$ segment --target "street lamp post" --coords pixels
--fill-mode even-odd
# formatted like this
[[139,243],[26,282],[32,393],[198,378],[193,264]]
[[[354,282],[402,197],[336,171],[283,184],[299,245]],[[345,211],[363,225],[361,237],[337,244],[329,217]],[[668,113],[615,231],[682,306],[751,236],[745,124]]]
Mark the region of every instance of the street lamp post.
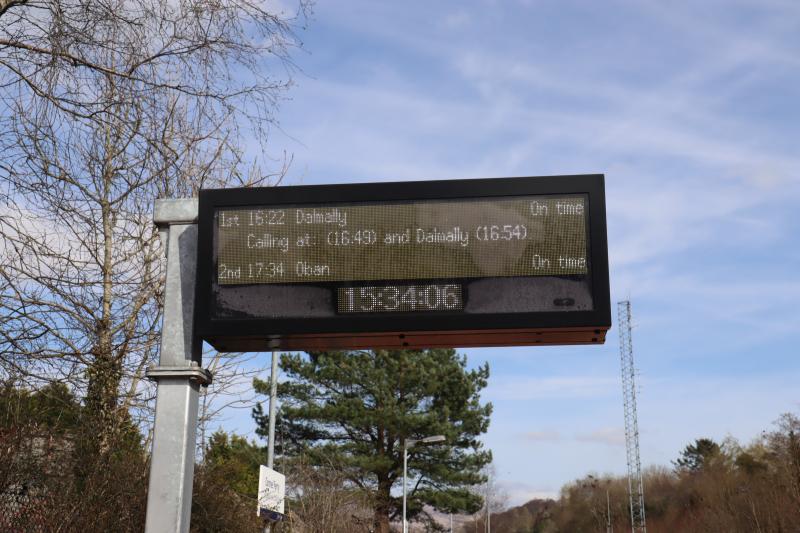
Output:
[[444,435],[436,435],[416,440],[412,439],[406,440],[403,447],[403,506],[402,512],[403,528],[403,533],[408,533],[408,526],[406,518],[406,486],[408,449],[418,444],[430,444],[442,442],[446,440]]

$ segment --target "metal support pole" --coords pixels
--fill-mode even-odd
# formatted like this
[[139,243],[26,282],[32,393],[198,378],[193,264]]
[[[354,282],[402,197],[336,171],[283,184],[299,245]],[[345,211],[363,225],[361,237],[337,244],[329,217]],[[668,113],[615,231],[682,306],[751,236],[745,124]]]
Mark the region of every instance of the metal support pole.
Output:
[[267,467],[273,468],[274,459],[275,429],[276,406],[277,400],[277,389],[278,359],[276,350],[272,350],[271,371],[269,415],[268,436],[268,450]]
[[419,444],[424,445],[445,442],[446,438],[444,435],[435,435],[416,440],[411,439],[404,440],[403,447],[403,510],[402,514],[403,520],[403,533],[408,533],[408,525],[406,517],[406,489],[407,467],[408,449]]
[[211,383],[211,373],[199,367],[202,347],[193,332],[193,318],[196,270],[197,240],[197,199],[183,199],[179,200],[156,200],[154,221],[159,228],[167,257],[167,269],[159,366],[149,368],[146,375],[157,382],[156,407],[145,526],[145,533],[184,533],[189,531],[195,452],[199,386]]
[[491,513],[491,471],[487,475],[487,514],[486,529],[487,533],[491,533],[491,525],[490,521]]
[[[270,391],[269,415],[268,432],[268,447],[267,466],[272,470],[274,463],[275,426],[276,407],[277,399],[277,373],[278,359],[276,350],[272,350]],[[264,529],[264,533],[271,533],[271,524],[265,524]]]
[[403,501],[402,503],[403,533],[408,533],[408,530],[406,516],[406,487],[407,465],[407,442],[404,442],[403,453]]

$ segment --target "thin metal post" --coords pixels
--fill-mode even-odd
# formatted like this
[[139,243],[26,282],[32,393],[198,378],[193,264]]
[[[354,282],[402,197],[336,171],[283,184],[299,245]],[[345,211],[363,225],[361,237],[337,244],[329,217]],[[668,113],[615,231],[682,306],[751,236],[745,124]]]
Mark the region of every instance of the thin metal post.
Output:
[[[276,350],[272,350],[271,370],[270,393],[268,433],[268,447],[267,466],[272,470],[274,463],[275,424],[277,396],[277,366],[278,359]],[[265,524],[264,529],[264,533],[271,533],[271,524]]]
[[403,533],[408,533],[408,526],[406,516],[406,486],[408,449],[417,445],[425,445],[443,442],[447,439],[444,435],[435,435],[416,440],[411,439],[404,440],[403,447],[403,510],[402,514],[403,518]]
[[406,487],[407,465],[407,442],[404,442],[403,453],[403,501],[402,503],[403,533],[408,533],[407,521],[406,518]]
[[190,520],[198,409],[198,386],[210,383],[211,374],[199,366],[201,347],[193,332],[193,318],[196,270],[197,240],[197,199],[179,200],[158,200],[155,206],[154,221],[159,227],[167,257],[167,268],[159,365],[148,369],[146,377],[157,381],[156,409],[147,502],[145,533],[188,533]]
[[274,462],[275,425],[276,408],[277,398],[277,373],[278,362],[277,351],[273,349],[271,364],[271,382],[270,393],[269,414],[268,437],[268,451],[267,466],[272,469]]
[[491,513],[491,471],[487,475],[487,509],[486,532],[491,533],[491,525],[490,521]]

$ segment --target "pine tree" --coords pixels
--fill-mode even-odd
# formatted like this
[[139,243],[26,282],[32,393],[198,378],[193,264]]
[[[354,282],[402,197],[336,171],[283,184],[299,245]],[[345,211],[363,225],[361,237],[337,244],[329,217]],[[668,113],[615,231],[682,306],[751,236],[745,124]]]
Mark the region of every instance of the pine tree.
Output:
[[243,437],[235,434],[229,434],[220,429],[211,435],[207,443],[202,461],[196,466],[193,490],[191,527],[194,533],[240,532],[260,530],[261,520],[256,517],[256,501],[258,492],[259,472],[259,464],[266,464],[266,450]]
[[681,455],[674,463],[679,471],[694,472],[698,472],[709,466],[721,453],[721,449],[719,445],[711,439],[705,438],[699,438],[692,444],[687,445],[681,453]]
[[[481,498],[470,491],[468,487],[485,481],[480,469],[491,461],[491,452],[484,450],[478,437],[487,430],[492,404],[481,405],[480,392],[486,386],[489,373],[488,364],[471,371],[466,369],[466,358],[449,348],[418,351],[356,351],[282,355],[280,365],[288,379],[278,385],[278,394],[282,401],[280,417],[277,421],[284,448],[277,451],[290,456],[300,456],[318,466],[336,466],[353,486],[371,493],[377,532],[388,533],[390,520],[400,519],[404,445],[407,440],[442,434],[447,438],[444,444],[409,448],[407,517],[428,522],[432,520],[423,507],[428,506],[444,512],[476,512],[482,505]],[[263,437],[267,434],[268,416],[259,405],[253,413]],[[254,386],[259,393],[268,394],[269,382],[256,380]]]

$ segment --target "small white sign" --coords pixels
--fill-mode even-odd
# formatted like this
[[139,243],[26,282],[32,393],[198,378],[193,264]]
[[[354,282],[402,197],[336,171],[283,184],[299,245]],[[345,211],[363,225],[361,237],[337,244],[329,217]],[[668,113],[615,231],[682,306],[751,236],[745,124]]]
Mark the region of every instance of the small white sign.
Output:
[[258,502],[257,516],[261,516],[263,512],[268,512],[284,514],[285,480],[285,476],[276,471],[261,464],[259,475]]

